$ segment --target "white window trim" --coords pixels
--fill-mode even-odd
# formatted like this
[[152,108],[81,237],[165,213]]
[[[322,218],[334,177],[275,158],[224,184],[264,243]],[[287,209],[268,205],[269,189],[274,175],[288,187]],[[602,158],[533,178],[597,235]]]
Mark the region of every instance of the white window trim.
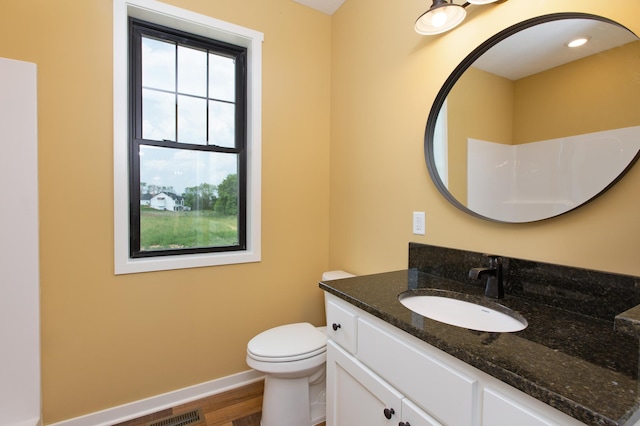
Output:
[[[113,0],[113,39],[114,147],[114,238],[115,274],[122,274],[253,262],[261,261],[261,137],[262,51],[263,33],[242,27],[153,0]],[[242,251],[139,258],[129,258],[129,183],[128,160],[129,129],[128,38],[128,17],[133,17],[191,33],[230,43],[247,48],[248,72],[247,111],[247,249]]]

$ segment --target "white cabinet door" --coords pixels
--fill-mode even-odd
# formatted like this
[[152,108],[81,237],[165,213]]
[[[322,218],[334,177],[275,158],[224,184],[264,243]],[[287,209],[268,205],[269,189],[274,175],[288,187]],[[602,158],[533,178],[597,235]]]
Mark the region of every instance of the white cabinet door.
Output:
[[402,399],[402,422],[399,423],[400,426],[443,426],[416,405],[406,398]]
[[327,426],[397,426],[401,420],[402,400],[403,396],[354,358],[330,340],[327,345],[327,409],[326,422]]
[[523,426],[555,426],[559,424],[544,417],[527,407],[492,389],[487,388],[484,390],[483,413],[483,425],[490,426],[510,426],[514,425]]

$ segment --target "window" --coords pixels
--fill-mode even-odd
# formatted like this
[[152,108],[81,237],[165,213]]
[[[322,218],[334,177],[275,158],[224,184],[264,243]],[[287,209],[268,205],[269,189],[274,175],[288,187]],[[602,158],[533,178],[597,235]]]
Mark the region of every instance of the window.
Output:
[[260,261],[260,69],[262,34],[151,0],[114,0],[114,153],[115,273],[137,272]]
[[246,175],[245,136],[246,48],[217,42],[133,19],[130,26],[131,85],[129,110],[132,117],[130,146],[130,257],[245,250],[246,246]]

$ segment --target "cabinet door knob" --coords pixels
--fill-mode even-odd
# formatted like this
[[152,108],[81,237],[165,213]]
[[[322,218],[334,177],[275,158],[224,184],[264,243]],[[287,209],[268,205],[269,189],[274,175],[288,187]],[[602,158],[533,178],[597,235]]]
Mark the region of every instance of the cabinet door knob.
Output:
[[398,426],[411,426],[409,422],[400,422]]
[[341,325],[336,323],[333,323],[332,326],[333,330],[336,331],[340,328],[341,328]]
[[391,418],[395,413],[394,409],[392,408],[385,408],[383,412],[384,412],[384,416],[388,419],[392,419]]

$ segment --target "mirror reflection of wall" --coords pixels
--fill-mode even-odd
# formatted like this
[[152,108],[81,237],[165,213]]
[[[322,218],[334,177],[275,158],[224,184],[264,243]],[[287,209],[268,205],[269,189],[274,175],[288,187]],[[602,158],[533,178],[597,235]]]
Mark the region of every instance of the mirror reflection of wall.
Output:
[[511,145],[512,141],[514,117],[514,83],[507,79],[475,68],[469,68],[458,81],[447,98],[448,108],[449,182],[449,190],[459,201],[467,200],[467,174],[468,168],[467,157],[467,139],[470,138],[498,143]]
[[435,166],[438,173],[441,177],[444,185],[448,186],[449,163],[448,158],[448,119],[447,121],[448,113],[447,101],[445,100],[440,110],[434,132],[434,143],[433,147]]
[[513,142],[519,144],[640,125],[640,115],[638,111],[638,86],[640,82],[637,68],[629,67],[638,64],[637,58],[640,58],[640,40],[619,47],[515,81],[515,109]]
[[446,124],[440,113],[436,127],[446,126],[448,159],[448,171],[446,177],[438,170],[450,195],[473,212],[490,219],[507,222],[528,222],[558,215],[579,206],[604,190],[633,162],[640,148],[640,41],[626,29],[612,24],[595,21],[599,24],[626,33],[624,44],[534,74],[511,78],[481,69],[474,64],[465,70],[447,95]]

